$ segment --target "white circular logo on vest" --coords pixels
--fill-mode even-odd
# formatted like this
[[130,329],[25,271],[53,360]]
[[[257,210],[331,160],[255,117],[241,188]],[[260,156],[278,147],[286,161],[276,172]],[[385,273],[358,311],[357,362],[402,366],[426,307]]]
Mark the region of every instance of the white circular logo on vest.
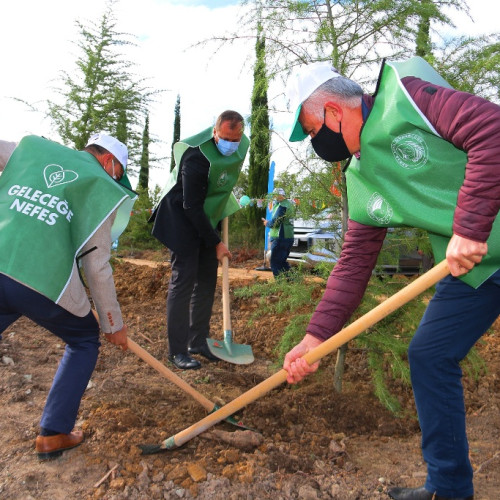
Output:
[[55,164],[48,164],[44,169],[44,177],[47,187],[50,188],[75,181],[78,179],[78,174],[71,170],[64,170],[62,166]]
[[417,169],[422,167],[427,163],[428,157],[428,150],[427,145],[424,140],[419,134],[413,133],[409,133],[398,136],[391,142],[391,148],[394,156],[399,165],[407,169]]
[[220,175],[217,181],[217,187],[221,187],[225,185],[228,181],[228,176],[227,171],[223,171]]
[[380,193],[374,192],[368,201],[367,206],[367,212],[371,219],[375,220],[378,224],[387,224],[391,221],[393,214],[393,210],[389,203],[384,198]]

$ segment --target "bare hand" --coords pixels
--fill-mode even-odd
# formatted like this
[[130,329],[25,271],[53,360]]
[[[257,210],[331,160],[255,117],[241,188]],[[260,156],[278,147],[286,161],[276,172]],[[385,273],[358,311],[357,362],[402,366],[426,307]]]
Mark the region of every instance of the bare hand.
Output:
[[127,342],[127,333],[128,329],[126,325],[124,325],[121,330],[114,333],[106,333],[104,334],[106,338],[109,342],[113,344],[121,347],[124,351],[128,349]]
[[264,226],[267,226],[267,220],[265,218],[261,218],[262,221]]
[[226,256],[230,259],[232,258],[232,254],[231,253],[225,244],[222,241],[218,243],[216,247],[216,252],[217,258],[222,264],[223,257]]
[[458,235],[454,234],[449,242],[446,253],[446,257],[451,274],[456,277],[463,275],[470,271],[476,264],[480,263],[483,257],[488,252],[488,245],[484,242],[479,242],[462,237]]
[[288,373],[287,382],[291,384],[300,382],[302,380],[308,375],[315,372],[319,366],[319,361],[309,365],[303,357],[306,353],[310,351],[322,343],[323,342],[310,334],[306,334],[301,342],[294,347],[285,357],[283,367]]

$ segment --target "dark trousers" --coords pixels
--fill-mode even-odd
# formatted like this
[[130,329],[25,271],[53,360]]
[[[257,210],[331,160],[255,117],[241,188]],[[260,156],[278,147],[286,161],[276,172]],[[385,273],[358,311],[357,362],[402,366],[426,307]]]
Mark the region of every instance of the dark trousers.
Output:
[[290,266],[287,260],[293,245],[293,238],[271,238],[271,253],[270,264],[272,272],[275,277],[282,273],[285,273],[290,270]]
[[82,397],[96,364],[100,344],[98,323],[91,312],[85,317],[75,316],[42,295],[0,273],[0,334],[4,331],[8,326],[23,315],[50,331],[66,343],[65,350],[57,370],[46,402],[41,421],[41,427],[54,431],[67,434],[73,429]]
[[205,247],[201,245],[188,255],[171,252],[171,278],[169,283],[167,301],[167,328],[169,351],[171,355],[187,353],[187,347],[198,347],[206,344],[206,339],[209,335],[212,310],[217,279],[218,262],[215,247]]
[[442,280],[436,287],[436,293],[430,302],[409,348],[409,357],[412,383],[422,434],[422,450],[428,469],[426,489],[444,497],[467,497],[473,495],[473,471],[470,463],[466,430],[464,397],[461,379],[462,373],[459,363],[500,314],[500,271],[498,271],[478,289],[473,289],[459,280],[450,276]]

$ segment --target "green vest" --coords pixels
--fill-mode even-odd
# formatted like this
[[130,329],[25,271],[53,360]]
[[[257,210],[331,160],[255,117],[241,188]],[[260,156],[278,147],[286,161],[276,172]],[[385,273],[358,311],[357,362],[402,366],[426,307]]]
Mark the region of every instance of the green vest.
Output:
[[277,220],[277,223],[270,229],[269,234],[271,238],[279,238],[280,226],[283,225],[284,233],[284,238],[294,238],[294,205],[288,200],[286,199],[276,204],[277,205],[273,208],[272,215],[273,219],[280,206],[287,208],[285,214],[283,218]]
[[208,188],[204,206],[204,210],[212,225],[215,229],[220,220],[238,211],[240,207],[232,191],[238,179],[249,145],[249,140],[244,134],[236,152],[229,156],[222,155],[218,150],[213,138],[213,127],[210,127],[195,135],[175,143],[173,150],[175,162],[175,166],[170,173],[165,186],[160,196],[160,200],[174,187],[177,181],[182,156],[189,147],[198,147],[210,164],[208,176]]
[[76,151],[38,136],[28,136],[23,138],[11,156],[0,178],[0,272],[32,288],[57,303],[64,291],[71,277],[74,261],[80,250],[112,212],[119,207],[112,232],[112,240],[116,239],[126,227],[136,195],[112,179],[93,156],[87,152]]
[[[458,192],[463,182],[467,157],[465,152],[457,149],[450,143],[442,139],[408,95],[401,81],[403,77],[412,75],[441,86],[450,87],[423,59],[416,57],[402,63],[388,62],[383,66],[373,107],[363,127],[361,135],[360,160],[353,158],[346,172],[350,218],[366,225],[388,227],[409,226],[428,230],[436,261],[444,259],[449,240],[452,235],[453,217],[457,202]],[[459,278],[476,289],[500,267],[500,224],[497,216],[488,243],[488,255],[470,272]]]

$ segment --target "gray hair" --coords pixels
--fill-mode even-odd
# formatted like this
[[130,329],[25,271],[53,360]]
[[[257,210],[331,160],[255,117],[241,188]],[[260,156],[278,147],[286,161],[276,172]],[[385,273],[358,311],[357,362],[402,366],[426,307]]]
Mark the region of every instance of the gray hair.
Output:
[[324,112],[324,103],[332,99],[349,108],[354,108],[360,106],[363,93],[363,91],[359,84],[343,76],[339,76],[328,80],[317,88],[303,103],[302,107],[306,106],[308,111],[318,118],[323,118]]

